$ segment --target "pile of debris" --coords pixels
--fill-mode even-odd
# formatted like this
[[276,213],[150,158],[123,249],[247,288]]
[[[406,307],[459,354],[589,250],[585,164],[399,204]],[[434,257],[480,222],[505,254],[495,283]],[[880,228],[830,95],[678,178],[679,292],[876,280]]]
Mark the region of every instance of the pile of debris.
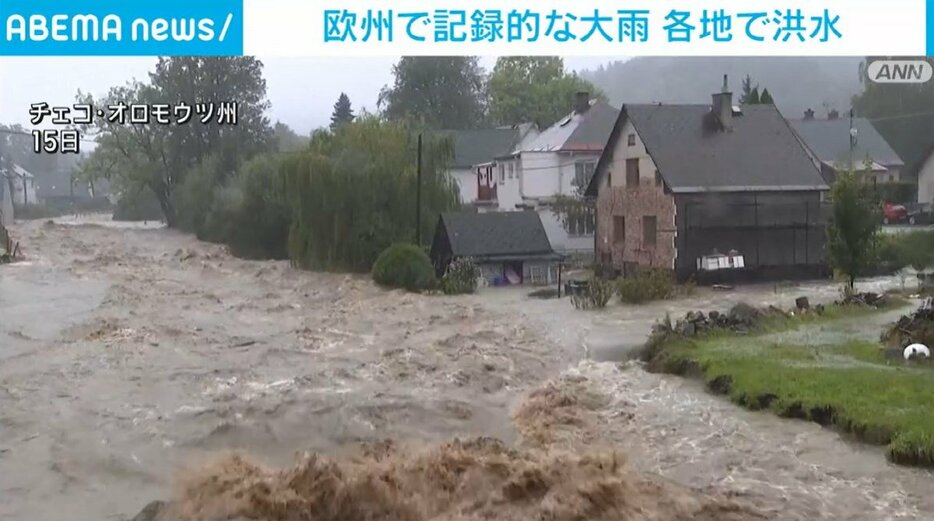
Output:
[[916,310],[910,314],[901,317],[898,321],[883,332],[881,340],[889,347],[900,348],[907,345],[917,343],[928,345],[934,344],[934,299],[928,299]]
[[[712,330],[728,330],[741,333],[752,331],[757,327],[763,317],[780,311],[774,308],[763,311],[744,303],[738,303],[726,313],[711,311],[706,314],[701,311],[689,312],[681,319],[675,323],[671,330],[681,336],[690,337],[696,336]],[[660,327],[666,327],[663,323]]]
[[887,299],[885,294],[881,294],[870,292],[866,292],[862,293],[847,293],[842,300],[838,300],[835,304],[842,306],[865,306],[877,308],[884,307],[887,303]]

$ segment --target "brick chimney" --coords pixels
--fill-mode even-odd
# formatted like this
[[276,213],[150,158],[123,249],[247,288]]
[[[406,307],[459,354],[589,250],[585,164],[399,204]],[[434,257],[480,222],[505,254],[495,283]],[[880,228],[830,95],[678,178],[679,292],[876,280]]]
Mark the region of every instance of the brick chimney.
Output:
[[575,94],[574,103],[574,111],[579,114],[587,112],[590,108],[590,93],[586,91],[580,91]]
[[810,109],[807,109],[804,114],[804,119],[808,121],[813,120],[815,114],[814,110]]
[[828,116],[827,115],[828,120],[834,120],[839,119],[839,112],[836,110],[833,110],[829,111]]
[[733,127],[733,109],[732,94],[729,90],[728,85],[728,75],[723,75],[723,85],[721,91],[712,95],[712,112],[719,122],[724,131],[732,131]]

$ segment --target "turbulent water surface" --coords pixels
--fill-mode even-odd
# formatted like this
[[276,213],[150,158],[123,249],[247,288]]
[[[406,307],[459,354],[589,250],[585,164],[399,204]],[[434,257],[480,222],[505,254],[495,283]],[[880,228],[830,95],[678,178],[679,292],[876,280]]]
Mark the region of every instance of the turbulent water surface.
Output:
[[[27,262],[0,268],[0,520],[127,519],[152,499],[189,496],[205,482],[175,477],[231,448],[249,453],[250,463],[226,461],[198,472],[234,476],[230,489],[214,495],[249,490],[258,476],[287,488],[339,469],[341,478],[326,481],[343,495],[383,493],[359,484],[391,481],[407,496],[423,498],[416,504],[392,502],[383,515],[403,519],[463,519],[497,513],[504,519],[621,516],[634,519],[717,518],[754,519],[921,519],[934,510],[934,480],[928,472],[890,466],[879,449],[853,444],[815,425],[742,411],[682,379],[650,374],[626,360],[661,315],[725,308],[736,302],[789,304],[803,293],[816,301],[836,298],[833,285],[759,286],[728,292],[701,291],[689,300],[639,307],[618,307],[599,314],[575,312],[566,301],[528,299],[523,291],[489,289],[469,298],[425,297],[380,290],[362,277],[298,272],[279,262],[237,261],[220,248],[169,230],[95,223],[31,223],[12,227],[27,256]],[[457,518],[438,504],[441,469],[457,461],[456,494],[444,498],[459,507]],[[360,442],[396,439],[395,448],[353,459]],[[628,475],[593,462],[615,451],[625,454]],[[271,499],[218,515],[269,515]],[[324,472],[297,451],[319,452],[333,466]],[[445,446],[453,437],[500,439]],[[594,484],[593,494],[561,484],[569,481]],[[646,499],[652,495],[679,499],[666,507]],[[204,504],[178,503],[203,516],[211,497]],[[265,467],[292,468],[288,480]],[[881,279],[869,287],[880,288],[895,282]],[[868,333],[882,324],[862,325]]]

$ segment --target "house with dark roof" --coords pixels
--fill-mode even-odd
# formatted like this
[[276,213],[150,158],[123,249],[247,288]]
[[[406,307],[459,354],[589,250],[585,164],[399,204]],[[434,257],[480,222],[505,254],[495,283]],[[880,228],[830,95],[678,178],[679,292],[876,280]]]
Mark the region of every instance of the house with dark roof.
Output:
[[803,118],[789,122],[820,166],[823,177],[828,184],[832,184],[839,172],[848,170],[851,166],[856,172],[865,172],[868,166],[872,183],[898,182],[905,166],[903,161],[867,118],[841,118],[837,111],[830,111],[826,119],[816,118],[813,110],[808,109]]
[[703,275],[713,264],[745,273],[782,276],[821,272],[825,263],[825,228],[827,213],[822,197],[829,188],[808,153],[779,111],[773,105],[734,105],[724,77],[723,91],[712,95],[712,105],[624,105],[586,192],[596,200],[596,233],[594,247],[598,260],[626,274],[641,267],[672,268],[681,278]]
[[594,99],[586,92],[578,92],[574,98],[571,112],[523,147],[518,147],[509,154],[498,158],[498,171],[480,172],[481,190],[495,195],[496,199],[490,207],[499,211],[511,211],[531,209],[538,211],[547,234],[555,250],[561,254],[591,256],[593,252],[594,215],[587,211],[573,216],[559,216],[552,209],[552,205],[558,196],[581,196],[589,181],[620,111],[602,100]]
[[497,157],[510,153],[515,148],[521,146],[538,135],[538,128],[533,124],[529,123],[507,127],[445,131],[453,140],[454,155],[450,172],[458,185],[462,204],[486,204],[495,199],[495,194],[486,193],[480,194],[477,170],[483,164],[483,171],[495,169]]
[[480,266],[485,281],[491,285],[518,285],[522,284],[543,285],[557,283],[560,256],[553,250],[537,213],[532,211],[476,213],[475,212],[447,213],[440,215],[430,253],[430,257],[439,276],[443,275],[450,263],[459,258],[469,258]]

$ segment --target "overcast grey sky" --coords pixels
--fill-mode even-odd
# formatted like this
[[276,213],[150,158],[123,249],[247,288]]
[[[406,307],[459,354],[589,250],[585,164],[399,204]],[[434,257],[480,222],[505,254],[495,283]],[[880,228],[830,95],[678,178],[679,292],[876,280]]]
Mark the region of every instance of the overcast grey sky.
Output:
[[[273,121],[282,121],[300,133],[306,134],[315,128],[327,125],[336,99],[342,91],[348,94],[357,113],[364,108],[374,111],[379,89],[392,81],[391,68],[397,58],[261,58],[265,65],[268,95],[272,105],[270,116]],[[28,58],[0,58],[0,122],[29,124],[28,108],[31,103],[46,102],[53,106],[71,104],[78,89],[97,95],[105,93],[111,86],[120,85],[133,78],[144,80],[156,61],[152,58]],[[566,64],[571,71],[594,68],[613,59],[595,58],[566,58]],[[490,70],[496,58],[482,58],[482,65]]]

